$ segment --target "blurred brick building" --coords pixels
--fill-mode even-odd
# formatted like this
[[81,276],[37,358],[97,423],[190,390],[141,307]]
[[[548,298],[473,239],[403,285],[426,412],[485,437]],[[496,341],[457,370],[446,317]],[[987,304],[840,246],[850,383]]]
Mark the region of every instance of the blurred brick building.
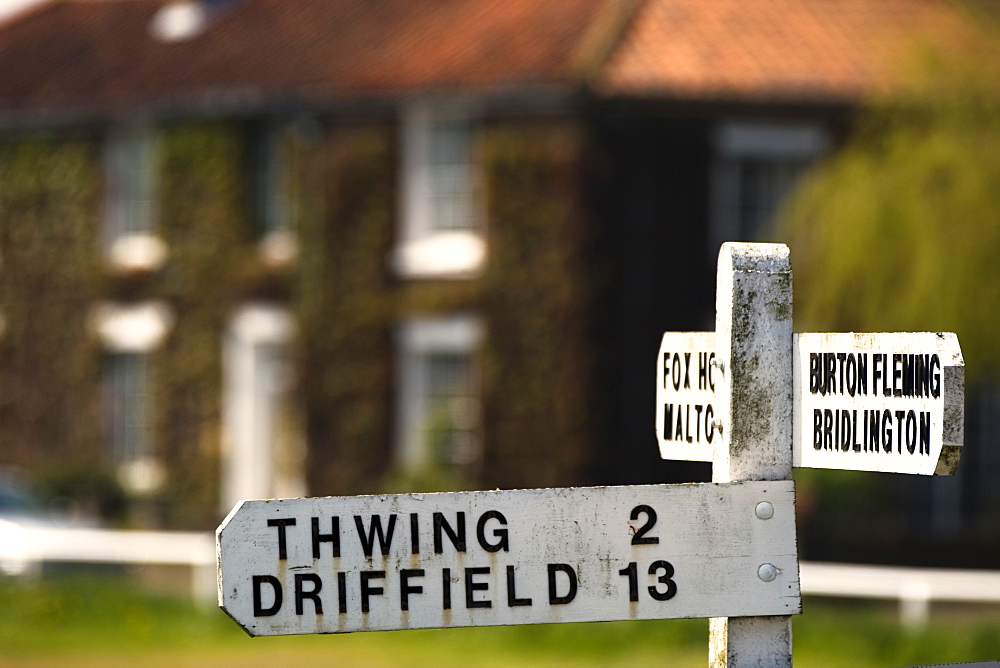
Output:
[[210,527],[238,498],[430,488],[707,480],[707,466],[658,461],[653,431],[653,361],[661,331],[712,328],[715,254],[723,240],[763,240],[780,202],[807,169],[838,145],[859,102],[893,83],[893,70],[913,38],[945,32],[957,19],[947,3],[927,0],[562,0],[49,0],[0,20],[0,409],[2,460],[29,468],[53,486],[136,523]]

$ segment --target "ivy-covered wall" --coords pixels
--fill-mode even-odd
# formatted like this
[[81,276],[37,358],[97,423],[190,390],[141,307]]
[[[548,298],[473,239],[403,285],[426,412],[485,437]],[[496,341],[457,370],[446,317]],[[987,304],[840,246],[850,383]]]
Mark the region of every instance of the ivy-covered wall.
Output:
[[[115,273],[105,259],[102,243],[103,174],[99,139],[92,135],[9,138],[0,147],[0,308],[5,330],[0,336],[0,464],[21,466],[53,493],[76,498],[87,512],[99,512],[111,521],[208,528],[217,523],[220,436],[221,350],[224,331],[234,307],[246,299],[286,297],[285,278],[259,266],[247,196],[247,157],[242,125],[236,123],[193,121],[164,126],[157,135],[157,233],[168,247],[167,263],[158,272],[125,274]],[[152,353],[153,456],[165,466],[165,485],[145,499],[128,499],[103,448],[102,377],[103,348],[91,325],[95,306],[101,302],[136,303],[148,300],[162,301],[170,307],[174,323],[162,346]]]
[[[102,176],[99,143],[94,137],[16,139],[0,147],[0,303],[7,330],[0,338],[0,434],[4,463],[20,463],[64,493],[120,502],[117,518],[172,527],[210,527],[217,523],[221,449],[222,345],[229,319],[240,303],[263,299],[288,303],[297,321],[294,392],[304,419],[307,444],[306,472],[310,494],[368,493],[401,486],[508,487],[578,483],[597,452],[591,325],[599,299],[591,223],[580,200],[586,133],[571,123],[526,121],[488,123],[476,153],[482,158],[488,243],[484,275],[472,280],[411,281],[394,276],[390,263],[397,223],[398,133],[394,123],[336,125],[295,138],[299,257],[286,274],[266,267],[256,249],[245,125],[223,121],[187,121],[161,126],[158,136],[158,232],[168,247],[166,265],[153,273],[124,276],[110,272],[100,247]],[[393,465],[395,355],[394,328],[409,317],[471,312],[481,315],[488,335],[482,351],[483,453],[478,465],[421,481],[405,478]],[[153,356],[154,456],[165,466],[165,484],[152,496],[127,502],[102,451],[100,400],[101,345],[86,324],[93,305],[101,301],[128,302],[158,300],[170,305],[174,325]]]
[[168,476],[157,501],[165,524],[182,526],[211,525],[218,505],[222,382],[222,342],[229,318],[243,296],[242,267],[254,257],[245,186],[245,146],[238,125],[219,122],[190,122],[164,127],[159,138],[159,199],[158,232],[168,247],[168,260],[152,283],[149,297],[167,300],[173,311],[174,325],[163,346],[154,355],[155,456],[166,465]]
[[[479,279],[438,281],[395,279],[389,266],[396,221],[396,168],[395,133],[387,127],[356,127],[333,130],[315,156],[313,189],[321,195],[320,214],[302,222],[303,248],[296,280],[296,307],[302,329],[300,374],[308,419],[310,493],[337,494],[439,487],[508,487],[578,483],[597,453],[598,427],[592,410],[594,365],[591,331],[600,273],[593,264],[591,223],[581,205],[581,165],[588,143],[582,129],[562,122],[489,123],[477,152],[482,157],[488,238],[486,270]],[[393,328],[408,317],[451,314],[466,311],[481,315],[488,335],[482,352],[483,452],[478,466],[458,471],[419,472],[417,476],[400,475],[392,466],[394,353]]]
[[307,474],[310,494],[346,494],[376,491],[379,480],[390,465],[392,359],[391,326],[393,319],[393,294],[387,263],[392,241],[395,204],[395,170],[394,137],[390,126],[338,127],[326,133],[303,162],[309,197],[299,227],[301,250],[294,285],[294,306],[299,323],[299,388],[305,409],[308,450]]
[[484,483],[491,487],[544,486],[581,483],[597,452],[600,426],[592,404],[596,390],[596,364],[593,329],[603,276],[597,253],[593,253],[594,227],[584,203],[583,173],[588,144],[584,129],[568,123],[527,123],[494,125],[488,132],[483,149],[488,205],[488,259],[483,288],[488,337],[484,351]]
[[17,464],[36,472],[68,492],[78,492],[96,503],[109,485],[100,461],[100,407],[95,382],[99,372],[99,349],[86,331],[90,310],[103,288],[103,277],[97,259],[97,222],[101,193],[101,163],[94,143],[85,137],[34,137],[4,141],[0,147],[0,315],[4,322],[0,346],[0,464]]

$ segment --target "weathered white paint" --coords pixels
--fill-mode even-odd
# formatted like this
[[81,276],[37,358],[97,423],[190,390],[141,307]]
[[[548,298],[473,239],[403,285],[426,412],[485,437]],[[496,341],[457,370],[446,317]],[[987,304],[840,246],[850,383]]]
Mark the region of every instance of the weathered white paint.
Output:
[[716,378],[722,375],[716,365],[715,332],[665,332],[662,338],[657,360],[656,407],[656,430],[661,458],[673,460],[712,461],[717,432],[712,428],[712,421],[717,417],[714,403]]
[[[792,465],[802,467],[877,471],[929,475],[952,475],[957,467],[964,435],[964,363],[957,336],[950,333],[806,333],[796,336],[794,358],[795,423]],[[905,360],[917,360],[927,368],[924,384],[904,382]]]
[[[714,451],[713,480],[717,482],[748,480],[788,481],[791,477],[792,403],[792,281],[788,247],[783,245],[725,243],[720,252],[717,276],[716,353],[725,372],[716,383],[716,400],[722,421],[722,435]],[[800,612],[796,608],[778,616],[750,618],[738,612],[710,620],[709,661],[711,666],[791,666],[791,613]],[[792,567],[798,579],[797,557]]]
[[[241,502],[217,530],[220,605],[251,635],[330,633],[392,629],[739,615],[769,615],[799,612],[800,600],[794,530],[794,492],[791,480],[743,483],[580,488],[316,498]],[[434,528],[435,512],[457,533],[464,520],[466,550],[459,551],[443,530],[439,553],[435,553]],[[372,556],[365,556],[360,535],[368,536],[375,517],[379,517],[388,546],[383,556],[376,536]],[[314,558],[312,518],[316,518],[319,533],[339,536],[340,557],[334,557],[332,542],[318,542],[319,556]],[[577,593],[569,603],[551,602],[549,579],[552,566],[556,597],[569,595],[569,568],[577,578]],[[296,580],[301,591],[311,592],[320,581],[321,615],[313,599],[302,596],[301,615],[296,612]],[[777,578],[765,583],[757,573],[765,562],[777,568]],[[274,614],[254,614],[254,576],[270,576],[259,581],[258,613],[277,608]],[[286,558],[281,560],[277,520],[284,520]],[[762,501],[773,505],[773,516],[762,520],[755,511]],[[369,612],[362,612],[362,578],[368,578],[369,600]],[[631,602],[629,566],[634,563],[637,600]],[[448,569],[451,609],[445,609],[444,569]],[[338,574],[345,578],[344,613],[340,612]],[[411,591],[406,611],[401,604],[404,576]],[[672,581],[677,592],[667,600],[657,600],[649,590],[667,595]],[[274,582],[282,589],[282,604],[276,607]],[[513,568],[514,592],[509,590],[507,569]],[[649,568],[661,560],[670,564],[672,576],[665,567]],[[632,544],[637,536],[657,543]],[[420,553],[412,554],[415,539]]]

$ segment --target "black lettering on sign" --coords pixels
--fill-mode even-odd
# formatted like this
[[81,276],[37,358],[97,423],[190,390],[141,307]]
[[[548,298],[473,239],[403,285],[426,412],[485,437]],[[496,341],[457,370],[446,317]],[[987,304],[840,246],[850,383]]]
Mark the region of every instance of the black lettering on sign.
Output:
[[920,454],[930,454],[931,422],[931,412],[920,412]]
[[699,352],[698,382],[698,390],[704,390],[709,389],[714,392],[714,378],[712,372],[712,364],[715,359],[715,353]]
[[868,353],[858,353],[857,364],[858,386],[857,394],[862,395],[868,395]]
[[408,605],[409,595],[423,593],[423,589],[422,585],[410,585],[408,580],[412,577],[424,577],[425,573],[424,569],[402,569],[400,572],[401,585],[400,583],[400,602],[401,610],[405,611],[409,609]]
[[936,355],[931,355],[930,371],[931,377],[931,396],[937,399],[941,399],[941,359]]
[[882,362],[882,390],[883,396],[890,396],[892,393],[892,387],[890,383],[890,375],[888,354],[881,354]]
[[820,393],[822,386],[822,358],[820,353],[811,352],[809,360],[810,394],[815,394]]
[[852,397],[856,395],[858,388],[858,369],[857,362],[854,352],[847,355],[846,380],[847,391]]
[[834,437],[833,430],[834,425],[833,412],[831,409],[824,409],[823,417],[824,423],[824,430],[823,449],[828,450],[833,449],[833,441]]
[[[665,601],[674,597],[677,592],[677,584],[671,579],[674,575],[674,568],[671,563],[664,560],[657,560],[651,564],[648,571],[649,575],[657,576],[657,585],[648,586],[648,590],[651,597],[658,601]],[[662,584],[666,587],[666,591],[660,591],[658,586]],[[658,574],[661,569],[663,574]]]
[[883,451],[887,453],[893,453],[893,435],[892,420],[893,416],[892,411],[887,409],[882,412],[882,433]]
[[[505,517],[499,511],[491,510],[483,514],[480,518],[477,524],[477,539],[482,548],[488,552],[496,552],[501,551],[509,552],[509,540],[508,531],[506,527],[507,521]],[[487,521],[491,519],[496,519],[502,526],[502,528],[497,528],[493,530],[493,538],[497,539],[495,543],[490,543],[487,539],[485,531]]]
[[835,355],[838,362],[838,368],[839,372],[838,379],[838,385],[840,393],[844,394],[847,389],[845,385],[845,365],[847,358],[847,353],[836,353]]
[[877,395],[880,380],[884,375],[881,366],[882,362],[882,358],[880,354],[873,354],[872,373],[872,393]]
[[[851,421],[852,437],[853,443],[851,447],[856,452],[861,451],[862,446],[858,439],[858,429],[857,425],[858,415],[857,410],[851,410],[852,419]],[[864,418],[862,415],[862,422],[864,425]]]
[[271,519],[266,523],[270,527],[278,527],[278,548],[280,560],[287,560],[286,526],[294,526],[297,520],[290,518],[284,519]]
[[864,416],[864,452],[878,451],[877,444],[877,440],[875,436],[877,426],[877,422],[874,417],[877,411],[865,409],[863,414]]
[[528,606],[532,605],[532,598],[518,598],[516,594],[515,577],[515,566],[508,565],[506,569],[507,591],[508,607]]
[[631,541],[632,545],[659,544],[659,537],[645,536],[653,527],[657,520],[657,515],[654,509],[647,505],[643,504],[633,508],[630,515],[631,521],[637,521],[640,514],[645,514],[647,518],[645,523],[636,531]]
[[904,432],[903,431],[903,421],[907,412],[900,410],[895,411],[895,416],[897,420],[897,428],[896,432],[897,436],[897,450],[898,454],[902,454]]
[[906,444],[907,450],[909,454],[914,454],[917,446],[917,423],[915,411],[909,410],[906,415],[905,425]]
[[902,384],[903,368],[902,370],[903,355],[895,352],[892,356],[892,395],[897,397],[902,396]]
[[[323,614],[322,604],[318,595],[322,589],[322,581],[319,575],[311,573],[296,573],[294,577],[295,587],[295,605],[296,615],[300,615],[304,614],[304,600],[309,599],[313,601],[315,614],[319,615]],[[307,582],[311,583],[311,589],[305,590],[302,584]]]
[[346,573],[342,572],[337,572],[338,592],[338,608],[339,614],[347,614],[347,603],[346,580]]
[[312,547],[313,560],[320,558],[320,544],[324,542],[330,542],[332,545],[333,557],[340,557],[339,517],[331,517],[331,532],[327,534],[321,533],[319,525],[319,518],[315,517],[311,517]]
[[685,376],[684,385],[685,389],[691,389],[690,375],[690,371],[691,353],[687,351],[684,355],[685,371]]
[[638,585],[637,566],[636,562],[630,562],[628,566],[622,569],[618,572],[620,576],[627,576],[629,579],[629,602],[636,602],[639,600],[638,589]]
[[451,570],[445,567],[442,571],[442,609],[447,610],[451,609],[451,589],[452,585],[451,576]]
[[473,578],[477,575],[487,575],[491,572],[489,567],[473,567],[465,569],[465,582],[466,604],[467,608],[491,608],[491,601],[487,599],[483,600],[479,600],[475,599],[474,591],[488,591],[489,582],[476,582]]
[[[569,564],[547,564],[548,576],[548,583],[549,603],[554,605],[557,604],[567,604],[574,600],[577,593],[577,576],[575,571]],[[568,590],[566,594],[562,595],[558,594],[558,588],[556,580],[556,574],[562,572],[568,577]]]
[[707,442],[711,444],[714,436],[714,429],[712,426],[714,412],[712,404],[707,404],[705,410],[705,430]]
[[838,410],[839,414],[839,440],[840,450],[845,452],[850,449],[853,436],[851,414],[846,410]]
[[383,531],[381,516],[373,515],[371,519],[371,524],[367,531],[364,526],[362,517],[355,515],[354,519],[365,557],[372,557],[376,534],[378,538],[381,554],[386,557],[390,549],[397,517],[396,514],[390,514],[387,531]]
[[[664,560],[657,560],[652,563],[648,570],[648,574],[657,578],[657,584],[648,586],[647,591],[654,600],[665,601],[674,597],[677,592],[677,585],[673,578],[675,571],[671,563]],[[638,570],[636,562],[630,562],[628,566],[618,571],[619,575],[629,578],[629,602],[637,602],[639,599]],[[661,584],[666,589],[660,590]]]
[[[280,610],[282,603],[282,588],[278,579],[271,575],[256,575],[252,577],[252,583],[253,613],[255,617],[270,616],[274,615]],[[263,607],[263,599],[261,587],[264,584],[270,585],[273,593],[273,601],[271,605],[267,607]]]
[[837,393],[836,374],[836,353],[824,353],[824,389],[823,394]]
[[433,533],[434,549],[435,553],[440,554],[443,552],[443,547],[442,532],[448,535],[451,542],[458,552],[466,552],[466,539],[465,516],[465,512],[458,512],[456,518],[457,530],[452,528],[445,518],[443,514],[436,511],[433,515]]
[[418,513],[411,513],[410,516],[411,550],[411,554],[417,555],[420,553],[419,546],[419,530]]
[[674,403],[665,403],[663,406],[664,415],[663,426],[663,432],[662,436],[663,440],[672,440],[673,436],[674,412]]
[[366,614],[370,612],[370,597],[374,595],[381,595],[385,592],[381,586],[370,586],[370,580],[375,579],[385,579],[385,571],[379,570],[377,571],[360,571],[360,586],[361,594],[362,612]]
[[913,397],[915,390],[915,374],[916,368],[915,355],[911,354],[904,354],[902,357],[902,387],[901,392],[902,396]]

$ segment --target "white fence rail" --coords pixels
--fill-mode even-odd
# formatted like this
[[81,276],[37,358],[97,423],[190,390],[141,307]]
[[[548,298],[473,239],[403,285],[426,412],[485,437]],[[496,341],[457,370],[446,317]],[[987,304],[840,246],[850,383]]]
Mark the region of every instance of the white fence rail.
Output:
[[806,562],[800,562],[801,591],[804,595],[860,598],[895,599],[899,601],[901,620],[904,625],[919,626],[927,622],[931,603],[935,601],[986,603],[1000,603],[1000,571],[956,569],[921,568]]
[[[0,572],[15,575],[30,572],[43,562],[61,562],[178,565],[192,567],[192,593],[201,600],[214,597],[216,589],[215,578],[216,556],[214,535],[208,533],[190,532],[125,531],[102,529],[74,528],[28,527],[0,521]],[[927,621],[931,603],[938,601],[985,603],[1000,603],[1000,571],[918,568],[809,562],[800,562],[801,589],[802,595],[899,600],[902,623],[916,627]]]
[[30,573],[46,562],[109,563],[135,565],[176,565],[192,567],[192,594],[199,599],[214,598],[216,589],[216,556],[214,535],[200,532],[130,531],[89,528],[61,528],[24,526],[0,520],[0,574],[20,575]]

